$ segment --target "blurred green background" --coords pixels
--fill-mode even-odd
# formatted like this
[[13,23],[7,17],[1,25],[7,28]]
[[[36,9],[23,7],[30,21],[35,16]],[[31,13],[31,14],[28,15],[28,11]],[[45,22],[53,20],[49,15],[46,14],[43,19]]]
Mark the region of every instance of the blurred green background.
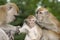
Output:
[[[10,0],[10,2],[16,3],[18,6],[20,10],[19,12],[19,16],[17,16],[15,21],[10,24],[18,26],[17,25],[23,26],[22,25],[23,23],[25,18],[29,16],[30,15],[34,15],[35,13],[35,8],[36,10],[37,6],[41,6],[40,5],[45,7],[55,16],[56,16],[59,21],[60,21],[60,0]],[[25,36],[26,35],[22,33],[19,35],[15,35],[15,40],[24,40]],[[7,0],[0,0],[0,5],[6,4],[7,2]]]

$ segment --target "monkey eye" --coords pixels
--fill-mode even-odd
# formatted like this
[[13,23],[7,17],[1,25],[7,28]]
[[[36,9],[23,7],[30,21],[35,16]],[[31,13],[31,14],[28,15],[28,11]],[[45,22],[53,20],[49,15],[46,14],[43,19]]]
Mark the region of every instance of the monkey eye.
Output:
[[39,12],[39,14],[42,14],[42,12]]
[[8,10],[9,10],[13,7],[9,7]]
[[9,7],[9,11],[11,8],[13,7]]
[[32,21],[34,21],[33,19]]

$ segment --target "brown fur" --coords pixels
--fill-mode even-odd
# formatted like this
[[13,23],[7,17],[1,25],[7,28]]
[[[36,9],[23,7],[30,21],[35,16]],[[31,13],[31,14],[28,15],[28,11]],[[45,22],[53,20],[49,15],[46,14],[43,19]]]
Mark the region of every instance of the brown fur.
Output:
[[10,4],[6,3],[8,4],[2,5],[0,7],[0,25],[3,24],[5,24],[7,20],[6,20],[8,9],[10,7],[14,7],[18,13],[19,9],[15,3],[8,3]]
[[60,33],[60,21],[58,21],[56,17],[50,13],[49,18],[50,16],[51,21],[53,21],[57,26],[59,31],[57,32]]
[[18,13],[19,11],[19,10],[18,6],[14,3],[8,3],[6,4],[8,8],[9,5],[10,6],[15,8]]
[[7,11],[5,5],[1,5],[0,8],[0,21],[1,23],[0,24],[2,24],[6,21]]

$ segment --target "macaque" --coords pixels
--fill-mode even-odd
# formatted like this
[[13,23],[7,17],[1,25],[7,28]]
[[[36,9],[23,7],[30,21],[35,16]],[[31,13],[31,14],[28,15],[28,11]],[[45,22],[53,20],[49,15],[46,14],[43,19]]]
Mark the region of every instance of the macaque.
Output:
[[36,26],[35,20],[36,22],[36,18],[32,15],[31,15],[29,16],[27,17],[29,18],[26,18],[22,27],[23,28],[18,29],[20,30],[20,33],[26,33],[26,35],[25,40],[40,40],[41,36],[42,36],[42,32],[41,28],[37,25]]
[[58,33],[59,35],[60,33],[60,23],[55,16],[50,13],[46,8],[40,7],[42,8],[38,8],[36,11],[35,17],[37,18],[37,22],[41,27],[45,27],[46,29],[51,30]]
[[[17,29],[18,28],[18,26],[14,26],[9,24],[9,23],[15,20],[16,19],[15,16],[17,16],[18,15],[18,11],[20,10],[18,8],[16,4],[13,3],[9,3],[9,4],[2,5],[0,6],[0,28],[2,28],[6,33],[9,33],[9,31],[12,31],[10,32],[11,33],[11,35],[13,35],[18,32],[19,33],[19,29]],[[12,38],[14,40],[14,38]],[[7,35],[8,35],[8,34]],[[10,35],[10,34],[9,34]]]

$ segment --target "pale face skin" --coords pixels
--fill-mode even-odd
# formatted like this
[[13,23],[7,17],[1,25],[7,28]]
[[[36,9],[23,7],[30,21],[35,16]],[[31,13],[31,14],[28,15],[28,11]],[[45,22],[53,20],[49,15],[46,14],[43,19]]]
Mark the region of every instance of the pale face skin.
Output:
[[34,24],[35,20],[33,19],[28,19],[28,23],[31,24],[31,23]]
[[7,13],[7,23],[9,23],[15,20],[16,18],[14,17],[18,15],[18,14],[16,10],[17,9],[12,6],[10,6]]
[[29,27],[34,27],[36,19],[37,18],[33,17],[30,19],[26,19],[27,23],[31,26]]
[[37,19],[41,22],[44,20],[45,20],[45,19],[48,15],[48,11],[46,10],[42,10],[44,11],[38,11],[36,14]]

